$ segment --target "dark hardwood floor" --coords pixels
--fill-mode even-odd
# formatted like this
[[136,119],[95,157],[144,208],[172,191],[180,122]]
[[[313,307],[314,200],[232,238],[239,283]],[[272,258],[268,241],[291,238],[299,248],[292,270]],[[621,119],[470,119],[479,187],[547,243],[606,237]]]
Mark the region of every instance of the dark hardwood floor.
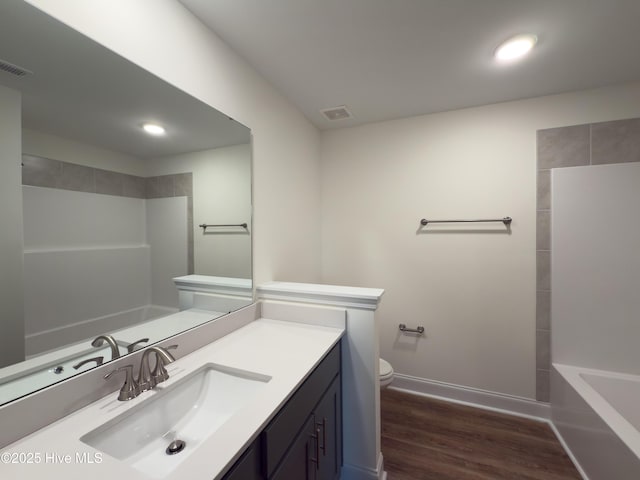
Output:
[[548,425],[540,422],[387,389],[381,393],[382,446],[385,468],[389,480],[581,480],[580,476]]

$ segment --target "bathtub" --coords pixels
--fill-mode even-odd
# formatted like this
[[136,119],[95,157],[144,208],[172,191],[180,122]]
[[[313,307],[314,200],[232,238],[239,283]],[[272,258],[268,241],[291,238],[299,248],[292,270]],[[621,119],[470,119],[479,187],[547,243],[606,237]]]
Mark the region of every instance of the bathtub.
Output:
[[590,480],[640,480],[640,376],[578,367],[554,363],[551,376],[551,413],[553,423],[584,477]]
[[149,304],[126,310],[115,312],[102,316],[71,323],[67,323],[58,327],[25,335],[25,351],[27,359],[44,354],[51,350],[58,350],[60,346],[83,341],[101,334],[114,331],[174,313],[178,310],[168,307]]

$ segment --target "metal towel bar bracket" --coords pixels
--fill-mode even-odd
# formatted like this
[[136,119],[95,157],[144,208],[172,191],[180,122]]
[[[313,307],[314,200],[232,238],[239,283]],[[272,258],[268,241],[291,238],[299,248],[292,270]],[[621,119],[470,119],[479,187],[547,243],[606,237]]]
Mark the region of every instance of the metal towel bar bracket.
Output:
[[417,333],[421,335],[424,334],[425,330],[423,326],[419,326],[415,329],[413,329],[407,328],[405,324],[399,324],[398,328],[399,328],[400,331],[408,333]]
[[505,217],[501,219],[484,219],[462,220],[433,220],[421,219],[420,224],[425,226],[430,223],[464,223],[487,222],[501,222],[508,226],[512,223],[512,217]]

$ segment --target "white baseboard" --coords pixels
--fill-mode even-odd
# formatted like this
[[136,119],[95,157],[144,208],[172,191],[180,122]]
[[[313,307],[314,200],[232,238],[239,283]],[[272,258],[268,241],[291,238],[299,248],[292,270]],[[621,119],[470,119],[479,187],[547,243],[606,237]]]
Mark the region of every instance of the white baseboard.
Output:
[[378,459],[377,472],[378,470],[378,480],[387,480],[387,473],[384,469],[384,464],[383,455],[384,454],[380,453]]
[[348,464],[343,465],[340,477],[341,480],[387,480],[387,473],[384,469],[383,457],[381,453],[378,456],[377,466],[375,470],[370,468],[364,468],[359,466]]
[[587,475],[576,458],[566,442],[560,432],[553,423],[553,421],[549,420],[549,424],[552,430],[559,442],[581,476],[583,480],[589,480]]
[[388,388],[444,400],[452,402],[507,414],[519,416],[539,421],[549,422],[551,416],[550,405],[525,398],[461,386],[399,374],[395,374],[393,382]]

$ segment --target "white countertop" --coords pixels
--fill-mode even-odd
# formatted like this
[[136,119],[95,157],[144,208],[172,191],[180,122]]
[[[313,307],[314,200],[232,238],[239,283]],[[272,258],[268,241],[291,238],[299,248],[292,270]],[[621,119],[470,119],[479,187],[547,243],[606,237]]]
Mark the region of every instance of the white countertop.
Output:
[[[260,319],[180,359],[167,367],[171,377],[163,385],[168,386],[209,362],[259,373],[272,377],[261,393],[235,414],[213,435],[192,451],[177,468],[163,478],[170,480],[208,480],[221,477],[260,432],[300,384],[344,333],[345,329],[266,319]],[[161,391],[162,385],[156,390],[147,392],[128,402],[118,402],[116,392],[44,428],[5,448],[0,455],[0,479],[42,480],[43,478],[73,480],[93,480],[121,478],[132,479],[146,479],[151,478],[120,461],[103,454],[100,462],[88,463],[86,459],[95,459],[96,450],[80,441],[82,436]],[[86,452],[83,462],[77,457]],[[7,459],[15,459],[17,463],[7,463]],[[23,463],[31,459],[33,463]]]

